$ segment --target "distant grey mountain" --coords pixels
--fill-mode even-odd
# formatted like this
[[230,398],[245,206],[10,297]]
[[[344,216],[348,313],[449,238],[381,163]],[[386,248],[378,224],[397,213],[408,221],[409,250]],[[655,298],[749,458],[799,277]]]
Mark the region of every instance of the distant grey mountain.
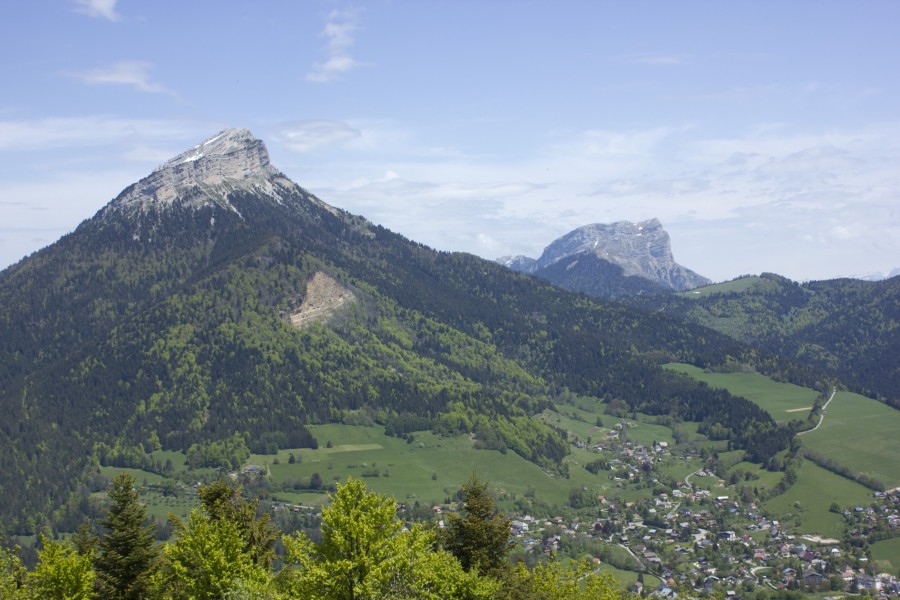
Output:
[[521,272],[531,272],[532,266],[537,262],[533,259],[523,255],[518,255],[516,256],[506,256],[496,259],[497,262],[513,270]]
[[[591,224],[574,230],[551,243],[537,260],[522,256],[499,258],[498,262],[514,270],[539,275],[560,261],[574,256],[589,255],[621,267],[623,275],[640,277],[672,290],[683,291],[709,284],[710,280],[676,263],[672,254],[669,236],[657,218],[635,223],[623,221],[610,224]],[[554,282],[567,288],[564,281]]]
[[850,276],[850,278],[868,281],[880,281],[892,278],[900,275],[900,268],[893,268],[889,273],[879,272],[875,272],[864,275],[854,276]]

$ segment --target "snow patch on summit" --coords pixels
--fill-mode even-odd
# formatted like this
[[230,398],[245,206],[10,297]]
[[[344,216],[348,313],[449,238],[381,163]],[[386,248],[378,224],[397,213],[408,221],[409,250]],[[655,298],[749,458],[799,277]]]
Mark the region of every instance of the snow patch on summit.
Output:
[[189,150],[178,155],[158,167],[147,177],[127,189],[112,203],[112,207],[121,209],[131,207],[145,208],[151,205],[170,205],[179,200],[195,203],[217,195],[210,188],[226,184],[232,189],[256,182],[272,189],[270,178],[280,177],[284,179],[270,163],[268,152],[263,142],[255,137],[248,129],[225,129]]

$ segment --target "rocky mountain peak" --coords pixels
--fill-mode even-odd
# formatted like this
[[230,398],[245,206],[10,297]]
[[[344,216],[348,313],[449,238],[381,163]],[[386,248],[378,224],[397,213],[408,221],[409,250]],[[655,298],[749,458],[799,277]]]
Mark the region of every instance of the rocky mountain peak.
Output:
[[672,254],[669,236],[658,219],[654,218],[639,222],[622,221],[609,224],[590,224],[571,231],[550,244],[538,259],[530,262],[523,257],[498,261],[516,270],[535,273],[571,256],[589,253],[609,262],[622,267],[625,275],[640,276],[675,290],[685,290],[708,284],[709,280],[676,263]]
[[181,180],[195,180],[205,183],[214,183],[225,178],[242,179],[255,175],[270,175],[276,171],[270,165],[268,152],[263,142],[253,136],[248,128],[231,128],[222,131],[197,145],[193,148],[176,156],[157,168],[154,172],[170,171]]
[[186,151],[176,156],[157,168],[147,177],[123,191],[110,205],[110,209],[145,208],[151,204],[166,206],[174,203],[178,200],[189,201],[198,198],[197,191],[227,183],[241,185],[251,182],[259,182],[278,176],[278,171],[270,164],[268,152],[263,142],[253,136],[249,129],[232,128],[224,130]]

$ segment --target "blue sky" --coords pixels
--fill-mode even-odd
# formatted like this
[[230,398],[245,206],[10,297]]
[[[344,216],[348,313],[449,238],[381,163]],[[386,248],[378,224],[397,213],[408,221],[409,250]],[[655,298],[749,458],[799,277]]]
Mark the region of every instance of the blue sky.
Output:
[[39,2],[3,2],[0,11],[0,269],[57,240],[159,164],[226,127],[248,127],[267,143],[274,166],[324,200],[440,250],[463,250],[488,258],[517,253],[535,257],[555,238],[581,225],[658,217],[671,236],[676,261],[716,281],[770,270],[800,281],[889,271],[900,264],[900,2],[775,1],[735,2],[580,2],[376,0],[353,2],[318,0],[192,0],[43,0]]

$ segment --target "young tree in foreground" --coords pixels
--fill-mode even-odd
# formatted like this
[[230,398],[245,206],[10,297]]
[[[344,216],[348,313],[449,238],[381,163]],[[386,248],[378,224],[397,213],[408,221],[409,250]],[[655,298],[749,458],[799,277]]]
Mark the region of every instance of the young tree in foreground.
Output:
[[80,554],[69,544],[50,540],[41,535],[41,543],[43,547],[38,556],[39,561],[34,571],[28,574],[29,587],[35,598],[63,600],[86,600],[93,597],[95,574],[92,564],[92,557]]
[[154,590],[158,596],[177,599],[208,600],[226,597],[229,591],[242,582],[252,583],[256,587],[265,586],[271,579],[268,568],[255,563],[251,554],[246,548],[245,536],[238,522],[230,519],[214,519],[194,509],[185,523],[172,518],[176,531],[176,541],[164,546],[165,561],[154,582]]
[[255,564],[266,568],[270,567],[275,554],[274,549],[279,534],[270,523],[270,516],[267,512],[257,518],[258,498],[252,502],[245,500],[242,495],[242,489],[240,485],[221,480],[199,488],[200,503],[212,522],[230,521],[236,524],[243,540],[243,550],[249,554]]
[[448,517],[448,522],[441,539],[444,547],[458,559],[466,571],[475,571],[483,575],[489,574],[494,575],[505,562],[509,548],[510,534],[510,520],[501,513],[496,513],[493,497],[488,493],[487,484],[474,475],[462,486],[462,507],[466,516],[462,517],[451,513]]
[[497,588],[496,582],[464,571],[457,560],[448,553],[434,549],[434,536],[419,527],[404,532],[395,517],[396,505],[392,499],[367,492],[364,481],[349,479],[346,484],[339,486],[332,499],[332,505],[322,512],[322,542],[316,545],[301,533],[284,539],[290,566],[283,577],[289,597],[336,600],[373,600],[382,598],[438,600],[446,598],[493,599]]
[[121,599],[136,600],[145,597],[144,591],[157,554],[154,545],[153,526],[144,526],[145,508],[139,501],[133,477],[125,472],[113,479],[108,494],[111,504],[106,517],[99,522],[107,531],[98,544],[98,553],[94,561],[100,597],[117,600]]
[[17,546],[10,550],[0,543],[0,598],[7,599],[22,597],[26,579],[26,571],[19,556],[19,548]]

